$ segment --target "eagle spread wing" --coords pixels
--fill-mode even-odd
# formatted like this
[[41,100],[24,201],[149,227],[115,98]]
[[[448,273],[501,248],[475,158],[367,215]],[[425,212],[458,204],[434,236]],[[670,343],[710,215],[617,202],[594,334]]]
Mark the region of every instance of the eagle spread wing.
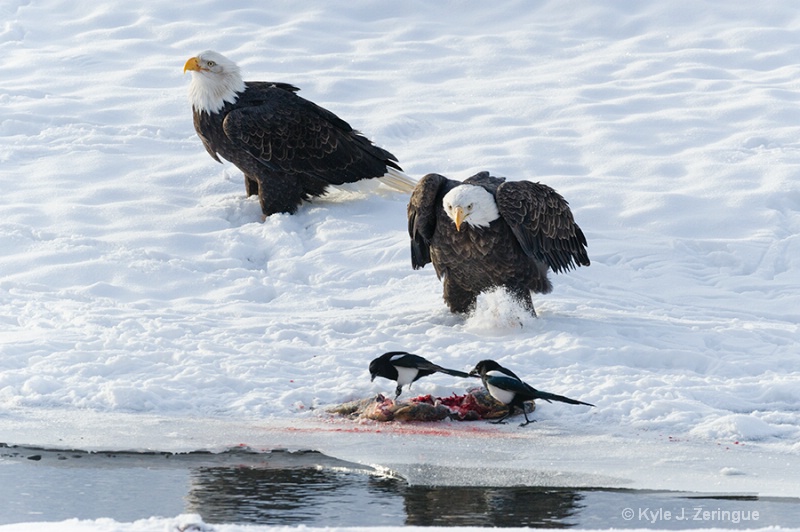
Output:
[[498,186],[495,197],[499,212],[511,229],[526,254],[546,264],[556,273],[567,271],[578,266],[588,266],[590,262],[585,247],[587,243],[583,232],[575,222],[566,200],[553,189],[543,184],[526,181],[505,182]]
[[448,190],[460,183],[438,174],[432,173],[426,175],[419,181],[411,195],[408,205],[408,232],[411,239],[411,251],[412,265],[413,269],[419,269],[431,262],[430,247],[430,242],[436,230],[438,208],[441,203],[441,199]]
[[469,184],[483,187],[494,195],[500,185],[507,180],[503,177],[492,176],[488,171],[482,171],[464,180],[464,184]]

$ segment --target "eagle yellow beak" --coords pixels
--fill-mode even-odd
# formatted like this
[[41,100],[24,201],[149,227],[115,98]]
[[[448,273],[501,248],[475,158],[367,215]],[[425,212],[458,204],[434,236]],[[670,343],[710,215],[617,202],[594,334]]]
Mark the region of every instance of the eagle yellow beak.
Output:
[[460,227],[464,219],[464,212],[462,208],[460,207],[456,207],[455,210],[455,217],[454,222],[458,232],[459,230],[460,232]]
[[186,62],[183,70],[184,74],[185,74],[187,70],[200,71],[201,69],[197,57],[192,57]]

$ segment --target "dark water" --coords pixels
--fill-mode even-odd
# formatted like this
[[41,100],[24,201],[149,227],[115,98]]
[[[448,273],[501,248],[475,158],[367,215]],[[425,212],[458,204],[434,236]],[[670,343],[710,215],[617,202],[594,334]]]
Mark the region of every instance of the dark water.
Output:
[[207,523],[327,526],[455,526],[581,528],[657,528],[661,529],[714,528],[744,529],[771,526],[796,526],[800,519],[800,499],[621,490],[514,487],[497,488],[410,486],[402,479],[383,475],[367,467],[340,461],[315,452],[285,452],[255,453],[242,450],[219,454],[199,453],[179,454],[157,453],[92,453],[0,446],[0,524],[108,517],[125,522],[154,516],[173,517],[182,513],[199,513]]

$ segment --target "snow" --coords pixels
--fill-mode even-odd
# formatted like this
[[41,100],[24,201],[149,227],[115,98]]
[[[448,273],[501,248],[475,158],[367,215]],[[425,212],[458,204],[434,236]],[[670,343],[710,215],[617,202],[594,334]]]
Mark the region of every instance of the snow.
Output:
[[[507,2],[502,6],[457,2],[271,2],[269,8],[200,0],[185,8],[177,4],[6,0],[0,8],[0,106],[0,424],[6,443],[161,449],[213,448],[243,441],[259,445],[259,428],[324,424],[326,407],[393,389],[393,382],[369,379],[368,362],[387,350],[409,350],[450,368],[468,370],[481,358],[495,358],[538,388],[596,404],[595,408],[540,404],[531,427],[495,427],[499,433],[535,440],[545,457],[568,454],[564,471],[615,476],[622,467],[634,487],[753,492],[798,498],[800,489],[781,464],[800,464],[800,295],[800,139],[798,14],[794,2],[775,0],[747,6],[724,1],[651,3]],[[404,196],[375,186],[337,191],[303,206],[296,215],[274,215],[262,223],[258,202],[245,196],[240,171],[210,159],[193,131],[181,67],[187,58],[210,47],[239,62],[246,79],[285,81],[301,87],[301,95],[339,114],[379,145],[393,152],[411,176],[434,172],[461,179],[485,169],[496,175],[545,182],[566,197],[588,240],[592,266],[552,277],[554,292],[533,297],[539,318],[530,318],[501,292],[482,296],[475,314],[466,318],[448,313],[433,269],[411,270]],[[36,525],[39,530],[163,530],[172,521],[155,518],[125,525],[104,519]],[[413,392],[449,395],[473,384],[440,374],[414,383]],[[676,472],[673,479],[648,472],[668,470],[670,455],[703,464],[718,474]],[[335,431],[307,439],[338,455],[348,453]],[[153,428],[159,419],[171,422],[168,436]],[[244,530],[233,524],[214,527],[221,531]],[[375,451],[360,460],[379,464]],[[520,468],[539,468],[533,456]]]

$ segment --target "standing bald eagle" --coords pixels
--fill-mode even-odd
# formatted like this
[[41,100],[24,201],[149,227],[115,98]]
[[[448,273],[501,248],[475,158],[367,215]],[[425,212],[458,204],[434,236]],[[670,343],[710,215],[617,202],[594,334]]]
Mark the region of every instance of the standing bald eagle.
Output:
[[346,122],[331,112],[296,95],[298,88],[285,83],[243,81],[237,64],[218,53],[206,51],[186,61],[184,70],[192,73],[189,95],[192,106],[194,126],[208,153],[218,162],[220,156],[234,164],[244,173],[247,196],[257,194],[265,217],[278,212],[294,213],[302,201],[324,194],[330,185],[339,185],[377,177],[389,187],[409,193],[416,183],[402,172],[393,154],[374,145]]
[[432,262],[444,289],[443,297],[452,312],[465,313],[472,310],[479,294],[496,287],[504,287],[535,316],[530,292],[549,293],[553,288],[547,276],[548,267],[557,273],[591,264],[585,248],[587,244],[583,232],[576,223],[565,199],[547,185],[525,181],[506,182],[504,178],[493,177],[487,172],[480,172],[461,183],[437,174],[428,174],[419,181],[408,203],[408,229],[411,240],[412,268],[419,269]]

